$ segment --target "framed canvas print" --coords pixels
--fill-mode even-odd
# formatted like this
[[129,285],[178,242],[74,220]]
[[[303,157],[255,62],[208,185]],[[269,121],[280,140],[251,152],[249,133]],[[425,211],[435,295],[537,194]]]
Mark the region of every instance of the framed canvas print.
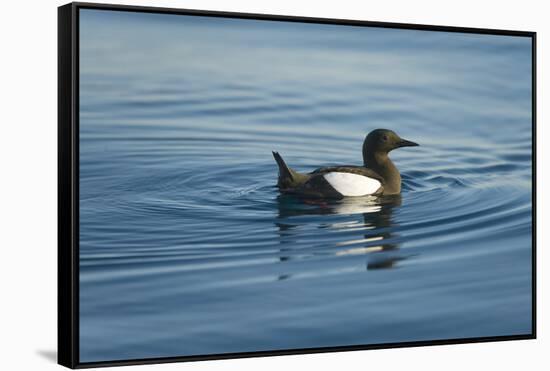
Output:
[[72,3],[59,8],[59,363],[72,368],[150,363],[535,338],[535,264],[535,32],[528,32],[110,5]]

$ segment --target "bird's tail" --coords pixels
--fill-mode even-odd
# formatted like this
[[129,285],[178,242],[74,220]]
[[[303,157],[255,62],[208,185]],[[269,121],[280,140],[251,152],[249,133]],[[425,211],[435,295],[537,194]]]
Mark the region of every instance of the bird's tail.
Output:
[[280,156],[278,152],[276,152],[272,151],[273,155],[274,158],[278,165],[279,169],[279,181],[283,180],[287,180],[291,182],[292,182],[293,178],[292,171],[286,164],[282,157]]
[[295,171],[288,167],[283,159],[278,152],[272,151],[274,158],[278,165],[279,169],[279,173],[278,186],[283,189],[285,189],[298,186],[306,180],[307,180],[307,176],[299,173]]

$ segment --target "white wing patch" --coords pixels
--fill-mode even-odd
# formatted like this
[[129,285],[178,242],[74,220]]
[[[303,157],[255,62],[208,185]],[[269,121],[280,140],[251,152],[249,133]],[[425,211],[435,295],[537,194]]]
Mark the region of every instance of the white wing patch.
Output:
[[373,178],[353,173],[335,172],[331,172],[324,175],[324,179],[339,193],[344,196],[363,196],[375,193],[381,187],[381,182]]

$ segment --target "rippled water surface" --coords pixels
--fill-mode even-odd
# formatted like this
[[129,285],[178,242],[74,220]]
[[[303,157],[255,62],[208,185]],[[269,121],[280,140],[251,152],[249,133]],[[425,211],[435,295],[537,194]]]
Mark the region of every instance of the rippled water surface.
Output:
[[[531,174],[531,46],[529,38],[450,33],[81,10],[80,185],[80,361],[127,359],[523,334],[531,333]],[[290,166],[302,172],[333,164],[361,164],[361,144],[368,131],[382,126],[422,145],[392,152],[392,158],[403,174],[402,196],[375,198],[350,198],[339,201],[305,200],[280,195],[275,185],[278,171],[270,151],[279,151]]]

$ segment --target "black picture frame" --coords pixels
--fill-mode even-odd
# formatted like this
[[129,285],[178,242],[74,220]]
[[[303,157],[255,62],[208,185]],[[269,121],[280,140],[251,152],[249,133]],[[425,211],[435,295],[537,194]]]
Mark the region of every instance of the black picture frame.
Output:
[[[191,361],[254,357],[391,348],[532,339],[536,338],[536,32],[395,23],[259,14],[238,13],[228,12],[87,3],[71,3],[58,8],[58,363],[69,368],[81,368]],[[421,341],[367,345],[314,348],[204,355],[178,356],[163,358],[133,359],[123,359],[114,361],[80,362],[79,354],[79,165],[79,14],[80,9],[93,9],[153,13],[158,13],[244,19],[374,27],[481,34],[516,36],[531,38],[532,42],[532,223],[532,333],[518,336],[497,336]]]

